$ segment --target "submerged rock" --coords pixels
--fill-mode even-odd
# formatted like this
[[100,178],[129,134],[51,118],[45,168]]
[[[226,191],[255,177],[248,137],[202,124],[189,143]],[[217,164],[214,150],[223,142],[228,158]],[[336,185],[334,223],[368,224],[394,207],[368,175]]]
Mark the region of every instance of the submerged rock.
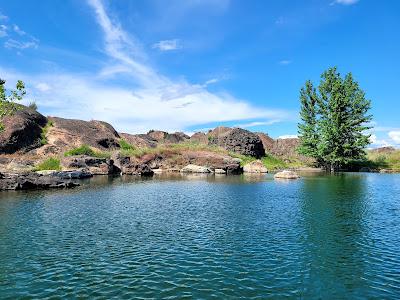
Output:
[[298,179],[300,177],[296,172],[288,170],[284,170],[284,171],[279,172],[274,175],[274,178],[281,179]]
[[260,160],[256,160],[247,164],[243,167],[243,171],[246,173],[268,173],[268,170]]

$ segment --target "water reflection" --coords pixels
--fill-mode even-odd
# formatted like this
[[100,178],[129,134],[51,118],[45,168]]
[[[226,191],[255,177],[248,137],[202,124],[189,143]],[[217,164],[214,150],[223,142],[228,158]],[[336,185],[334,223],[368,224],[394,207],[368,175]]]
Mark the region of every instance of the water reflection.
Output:
[[306,250],[308,261],[304,274],[309,290],[304,291],[306,297],[317,292],[324,298],[334,298],[344,294],[360,297],[365,293],[366,283],[363,277],[366,271],[366,267],[363,246],[368,228],[365,227],[363,221],[368,203],[366,181],[362,175],[348,174],[340,174],[326,178],[319,177],[314,180],[308,180],[304,181],[301,201],[304,221],[304,246]]

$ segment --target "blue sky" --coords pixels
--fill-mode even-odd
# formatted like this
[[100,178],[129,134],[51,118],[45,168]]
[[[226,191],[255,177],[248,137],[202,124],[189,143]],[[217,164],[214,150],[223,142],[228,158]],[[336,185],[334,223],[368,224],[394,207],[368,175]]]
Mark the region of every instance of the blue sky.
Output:
[[317,82],[321,73],[330,66],[338,66],[340,73],[352,72],[372,102],[374,119],[373,146],[400,145],[399,97],[400,75],[400,1],[346,0],[311,0],[307,1],[287,0],[266,1],[212,0],[148,0],[144,1],[112,0],[44,0],[40,1],[0,0],[0,77],[7,79],[10,86],[19,78],[27,83],[29,94],[27,102],[34,98],[43,114],[84,119],[99,119],[111,122],[119,131],[144,132],[150,129],[179,130],[190,132],[211,128],[217,125],[237,126],[256,131],[265,131],[273,137],[297,134],[299,90],[307,79]]

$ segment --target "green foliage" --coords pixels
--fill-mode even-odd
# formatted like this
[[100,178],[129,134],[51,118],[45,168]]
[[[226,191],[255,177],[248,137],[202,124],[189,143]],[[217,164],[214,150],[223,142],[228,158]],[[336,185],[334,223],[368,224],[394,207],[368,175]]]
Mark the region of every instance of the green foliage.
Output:
[[64,157],[65,156],[86,155],[89,156],[101,158],[108,158],[111,156],[110,153],[106,152],[101,152],[93,150],[90,146],[86,145],[82,145],[82,146],[72,149],[64,153]]
[[[18,80],[16,84],[16,89],[9,91],[6,90],[5,85],[6,81],[1,79],[0,80],[0,120],[1,120],[6,116],[12,115],[18,108],[19,107],[17,103],[15,102],[17,102],[23,99],[23,98],[26,94],[25,85],[22,80]],[[3,128],[4,130],[4,124],[3,126],[2,124]]]
[[48,142],[47,138],[47,134],[49,130],[53,125],[53,122],[52,121],[48,121],[46,125],[42,128],[41,137],[41,145],[46,145]]
[[50,170],[61,170],[60,161],[60,159],[51,157],[37,165],[34,169],[35,171]]
[[119,142],[120,146],[122,150],[133,150],[135,147],[127,142],[126,140],[122,139]]
[[319,165],[331,170],[337,170],[355,160],[361,160],[365,158],[365,148],[369,143],[369,135],[364,132],[371,128],[366,125],[373,118],[368,113],[371,106],[371,102],[365,98],[365,94],[353,78],[351,73],[347,74],[343,79],[337,71],[336,67],[329,69],[322,74],[320,83],[317,91],[311,82],[307,81],[304,88],[301,89],[300,94],[301,110],[300,112],[301,122],[298,127],[299,131],[300,145],[298,150],[301,154],[315,158]]
[[390,152],[382,154],[383,153],[377,153],[370,151],[367,152],[367,161],[366,166],[371,168],[374,169],[388,169],[396,171],[400,171],[400,150],[395,150]]

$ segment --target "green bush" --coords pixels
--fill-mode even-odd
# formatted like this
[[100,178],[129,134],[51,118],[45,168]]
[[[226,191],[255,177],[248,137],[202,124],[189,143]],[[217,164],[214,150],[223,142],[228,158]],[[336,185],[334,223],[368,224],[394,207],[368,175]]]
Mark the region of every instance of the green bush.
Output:
[[50,128],[51,127],[53,126],[53,122],[52,121],[48,121],[48,123],[42,128],[41,137],[41,145],[44,145],[48,143],[47,136],[47,134]]
[[95,153],[93,149],[92,149],[87,145],[82,145],[82,146],[75,148],[72,149],[64,153],[65,156],[85,155],[91,156],[95,156]]
[[60,161],[58,158],[55,158],[51,157],[37,165],[34,169],[35,171],[50,170],[61,170]]
[[131,150],[135,149],[135,147],[127,142],[126,140],[122,139],[119,142],[120,146],[122,150]]
[[108,158],[112,155],[109,154],[111,153],[105,152],[94,151],[90,146],[86,145],[82,145],[82,146],[72,149],[64,153],[64,157],[65,156],[86,155],[89,156],[101,158]]

